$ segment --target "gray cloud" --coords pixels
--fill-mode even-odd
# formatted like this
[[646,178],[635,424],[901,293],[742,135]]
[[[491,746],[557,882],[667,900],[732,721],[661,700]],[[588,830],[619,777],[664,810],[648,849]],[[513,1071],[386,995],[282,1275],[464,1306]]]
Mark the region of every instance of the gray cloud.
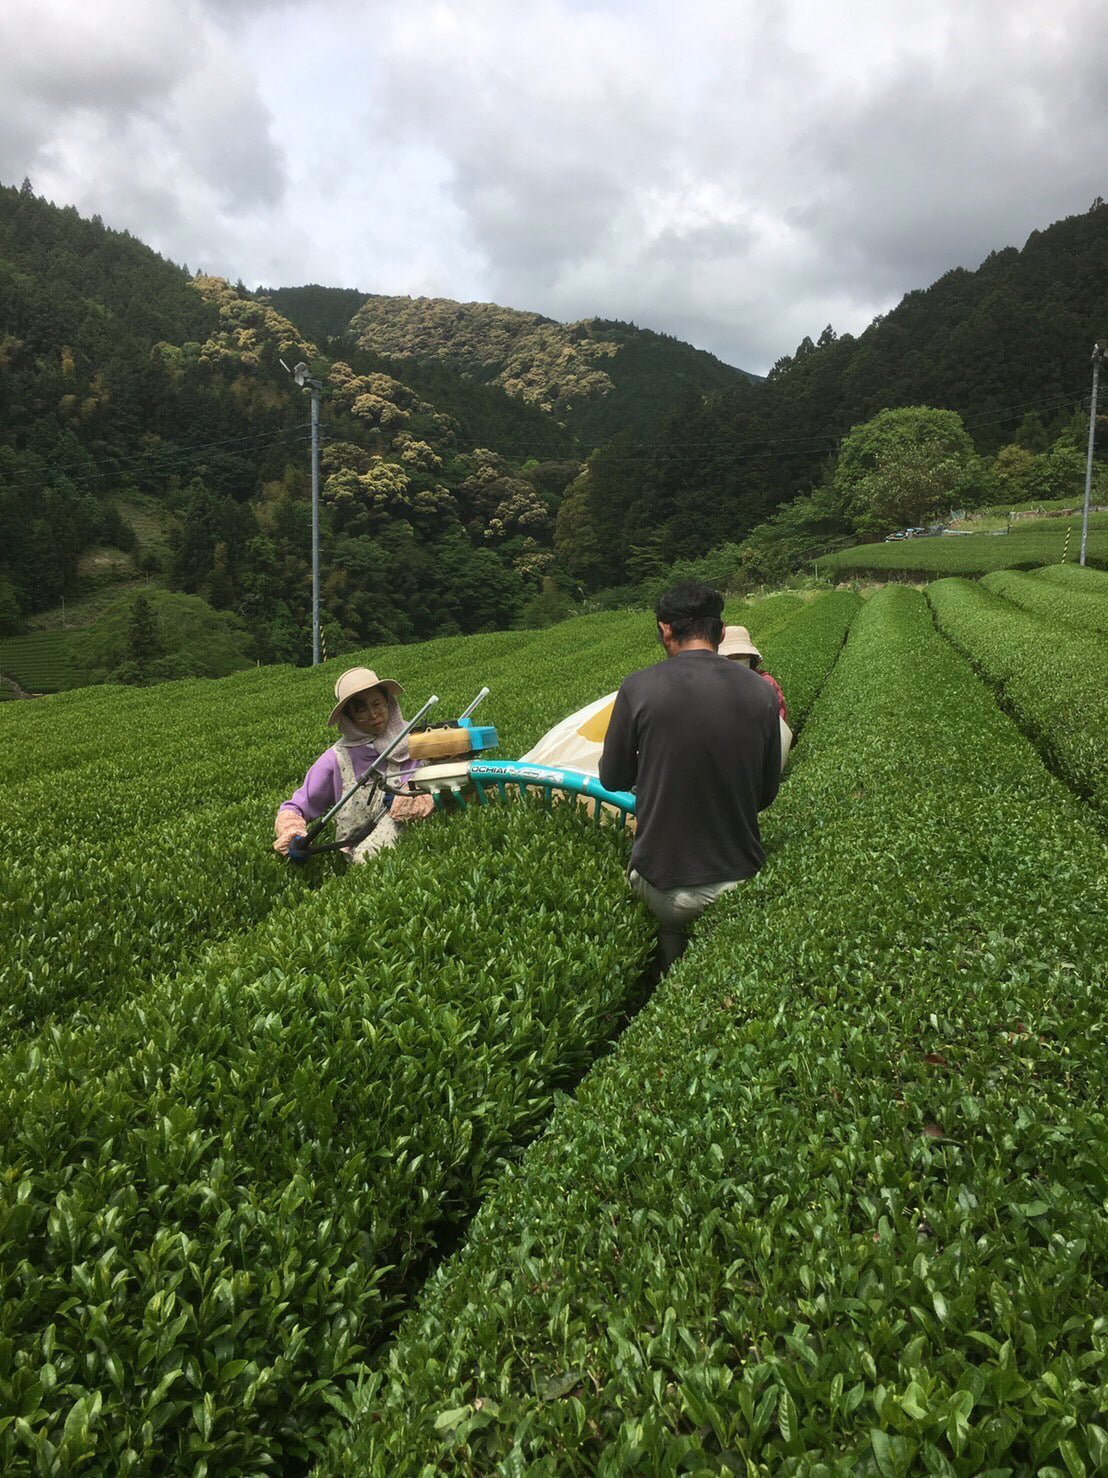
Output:
[[0,84],[12,102],[0,122],[0,178],[16,183],[28,172],[39,190],[135,231],[167,254],[252,282],[328,281],[376,291],[486,298],[568,319],[612,315],[679,335],[758,371],[827,323],[856,332],[905,293],[1088,204],[1103,188],[1108,137],[1108,11],[1091,0],[936,0],[915,10],[871,0],[684,0],[548,0],[539,7],[493,0],[100,0],[93,21],[78,0],[10,0],[0,20]]
[[170,0],[102,0],[94,9],[71,0],[37,0],[8,7],[0,20],[0,85],[9,104],[0,127],[0,178],[14,182],[29,174],[37,191],[133,231],[170,256],[195,262],[200,254],[232,267],[237,254],[255,255],[246,223],[262,229],[259,213],[277,211],[284,196],[284,162],[254,78],[240,51],[202,4],[180,5]]
[[[818,196],[797,212],[797,220],[822,243],[830,272],[851,280],[867,279],[878,292],[895,293],[928,282],[953,265],[975,266],[992,248],[1021,243],[1031,230],[1088,205],[1103,189],[1108,148],[1108,90],[1103,81],[1108,50],[1108,14],[1086,14],[1080,34],[1067,32],[1064,14],[1058,27],[1029,38],[1018,8],[991,16],[987,34],[970,12],[953,22],[944,57],[926,68],[905,62],[808,139],[812,172],[825,182]],[[981,72],[965,64],[967,55],[989,63]]]
[[53,0],[36,3],[14,0],[0,16],[0,63],[6,75],[6,95],[57,114],[77,109],[103,110],[112,113],[139,108],[156,99],[174,83],[191,51],[186,15],[162,3],[139,7],[107,0],[97,6],[80,7]]

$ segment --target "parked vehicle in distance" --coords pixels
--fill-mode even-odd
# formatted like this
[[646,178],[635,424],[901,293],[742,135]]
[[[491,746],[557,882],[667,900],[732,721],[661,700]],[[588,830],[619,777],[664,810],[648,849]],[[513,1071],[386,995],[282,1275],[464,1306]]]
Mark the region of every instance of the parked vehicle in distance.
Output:
[[885,536],[884,542],[893,542],[905,539],[924,537],[943,532],[943,526],[939,525],[928,528],[915,526],[891,533]]

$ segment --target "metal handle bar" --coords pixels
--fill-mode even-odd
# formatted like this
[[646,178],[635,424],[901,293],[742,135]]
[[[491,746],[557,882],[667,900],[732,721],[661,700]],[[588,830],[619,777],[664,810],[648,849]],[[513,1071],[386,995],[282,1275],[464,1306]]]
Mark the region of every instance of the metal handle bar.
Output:
[[470,717],[479,705],[489,694],[490,690],[488,686],[483,686],[479,692],[469,705],[459,716],[459,723]]

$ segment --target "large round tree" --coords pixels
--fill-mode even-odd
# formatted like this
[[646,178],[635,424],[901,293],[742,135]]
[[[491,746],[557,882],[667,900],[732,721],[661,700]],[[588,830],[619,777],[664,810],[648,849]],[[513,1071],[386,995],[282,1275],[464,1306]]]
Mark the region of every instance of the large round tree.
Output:
[[979,503],[986,489],[982,466],[958,413],[924,406],[887,409],[850,431],[842,441],[834,473],[834,485],[842,506],[861,535],[879,536],[898,528],[925,524],[949,513],[955,507]]

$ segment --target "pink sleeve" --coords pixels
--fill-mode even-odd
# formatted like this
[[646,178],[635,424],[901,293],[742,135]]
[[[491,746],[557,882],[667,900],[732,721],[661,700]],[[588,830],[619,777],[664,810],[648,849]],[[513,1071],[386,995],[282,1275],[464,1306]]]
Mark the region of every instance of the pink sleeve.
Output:
[[758,675],[770,684],[776,692],[779,708],[780,717],[787,720],[787,708],[782,689],[776,679],[769,673],[760,669]]
[[338,799],[341,792],[341,779],[333,750],[328,749],[311,766],[303,782],[290,799],[283,803],[281,808],[290,807],[298,811],[306,821],[312,821],[325,813]]

